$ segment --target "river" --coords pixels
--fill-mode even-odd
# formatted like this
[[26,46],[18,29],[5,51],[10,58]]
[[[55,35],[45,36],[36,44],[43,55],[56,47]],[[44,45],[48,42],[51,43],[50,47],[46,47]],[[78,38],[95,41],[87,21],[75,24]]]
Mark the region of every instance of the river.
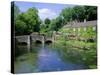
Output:
[[87,67],[84,63],[82,60],[81,62],[80,53],[74,50],[70,50],[66,49],[68,50],[64,49],[65,50],[58,48],[51,47],[54,45],[44,45],[44,47],[41,43],[40,45],[32,45],[30,50],[28,50],[27,46],[19,46],[18,50],[19,48],[19,50],[24,53],[20,55],[21,56],[16,57],[16,59],[14,63],[15,63],[14,65],[15,69],[14,72],[17,73],[26,73],[41,72],[45,72],[56,71],[60,71],[75,70],[86,69]]

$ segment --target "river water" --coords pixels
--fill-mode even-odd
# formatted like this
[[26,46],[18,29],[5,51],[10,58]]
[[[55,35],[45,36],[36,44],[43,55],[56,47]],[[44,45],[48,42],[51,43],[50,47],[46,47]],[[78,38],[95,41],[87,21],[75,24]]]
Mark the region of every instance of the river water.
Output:
[[17,57],[16,58],[14,66],[15,68],[14,72],[17,73],[26,73],[41,72],[45,72],[56,71],[60,71],[75,70],[86,69],[87,67],[84,63],[82,60],[81,62],[80,53],[76,51],[71,49],[72,50],[64,49],[64,50],[59,48],[55,48],[51,46],[53,45],[43,45],[45,46],[39,45],[32,45],[30,51],[28,50],[27,46],[19,46],[18,50],[19,48],[19,50],[24,53]]

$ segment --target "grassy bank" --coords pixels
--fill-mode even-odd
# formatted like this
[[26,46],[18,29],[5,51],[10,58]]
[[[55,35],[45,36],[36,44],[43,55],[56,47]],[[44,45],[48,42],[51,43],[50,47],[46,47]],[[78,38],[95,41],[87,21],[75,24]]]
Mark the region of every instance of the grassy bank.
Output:
[[97,53],[96,42],[86,42],[74,40],[69,40],[65,41],[63,40],[59,40],[55,42],[54,47],[54,48],[58,48],[59,50],[63,50],[64,51],[62,55],[65,57],[64,60],[66,59],[70,59],[72,62],[77,61],[75,62],[79,61],[77,62],[81,61],[85,63],[84,64],[88,66],[88,68],[93,69],[95,69],[97,65]]

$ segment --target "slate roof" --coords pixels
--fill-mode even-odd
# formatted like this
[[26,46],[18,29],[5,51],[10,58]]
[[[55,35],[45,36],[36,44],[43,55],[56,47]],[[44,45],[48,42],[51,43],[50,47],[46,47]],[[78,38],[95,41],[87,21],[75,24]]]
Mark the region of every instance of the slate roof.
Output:
[[93,21],[81,22],[71,23],[64,26],[64,28],[74,28],[83,27],[92,26],[96,26],[97,24],[97,20],[95,20]]

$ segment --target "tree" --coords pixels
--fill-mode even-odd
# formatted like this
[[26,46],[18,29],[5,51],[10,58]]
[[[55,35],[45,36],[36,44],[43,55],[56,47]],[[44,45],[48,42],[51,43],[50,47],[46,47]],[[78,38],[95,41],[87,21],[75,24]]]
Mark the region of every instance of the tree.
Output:
[[50,24],[50,19],[46,18],[45,20],[45,24]]
[[97,7],[95,6],[84,6],[85,11],[86,19],[90,21],[91,20],[97,20]]
[[85,10],[83,6],[76,6],[72,8],[73,12],[72,10],[72,20],[83,21],[84,21],[86,15],[85,14]]
[[73,12],[72,8],[65,8],[65,10],[64,8],[60,14],[60,17],[61,15],[64,19],[65,24],[66,23],[72,20],[72,12]]
[[15,31],[16,35],[19,35],[28,34],[28,30],[27,23],[25,21],[25,15],[26,14],[23,13],[19,14],[15,22]]
[[22,35],[22,34],[27,32],[26,29],[27,31],[27,27],[25,23],[26,22],[20,21],[22,20],[17,20],[15,26],[16,35]]
[[40,26],[40,33],[45,33],[46,31],[45,23],[44,25],[43,22]]
[[49,28],[50,30],[54,31],[58,31],[63,25],[63,21],[62,17],[58,16],[57,18],[52,20],[50,25]]
[[50,21],[51,23],[50,19],[46,18],[44,22],[45,22],[45,26],[48,30],[49,27]]
[[49,32],[49,28],[51,21],[49,18],[47,18],[43,21],[45,22],[42,22],[41,27],[40,25],[41,29],[40,32],[44,33],[48,33]]
[[32,32],[39,32],[40,28],[40,20],[38,14],[38,10],[37,9],[33,7],[33,8],[28,9],[28,10],[25,14],[25,19],[28,27],[28,31],[31,33]]
[[[38,10],[37,9],[33,7],[34,8],[29,8],[27,12],[21,13],[19,14],[16,20],[16,24],[15,22],[16,26],[16,33],[19,34],[29,34],[33,32],[39,32],[40,30],[40,25],[41,21],[38,15]],[[23,32],[20,32],[21,31]]]
[[95,6],[75,6],[71,8],[67,8],[63,9],[61,13],[60,12],[60,17],[61,15],[64,19],[64,24],[65,24],[71,21],[76,21],[74,20],[81,22],[85,20],[83,19],[89,20],[87,21],[93,20],[97,20],[97,7]]

